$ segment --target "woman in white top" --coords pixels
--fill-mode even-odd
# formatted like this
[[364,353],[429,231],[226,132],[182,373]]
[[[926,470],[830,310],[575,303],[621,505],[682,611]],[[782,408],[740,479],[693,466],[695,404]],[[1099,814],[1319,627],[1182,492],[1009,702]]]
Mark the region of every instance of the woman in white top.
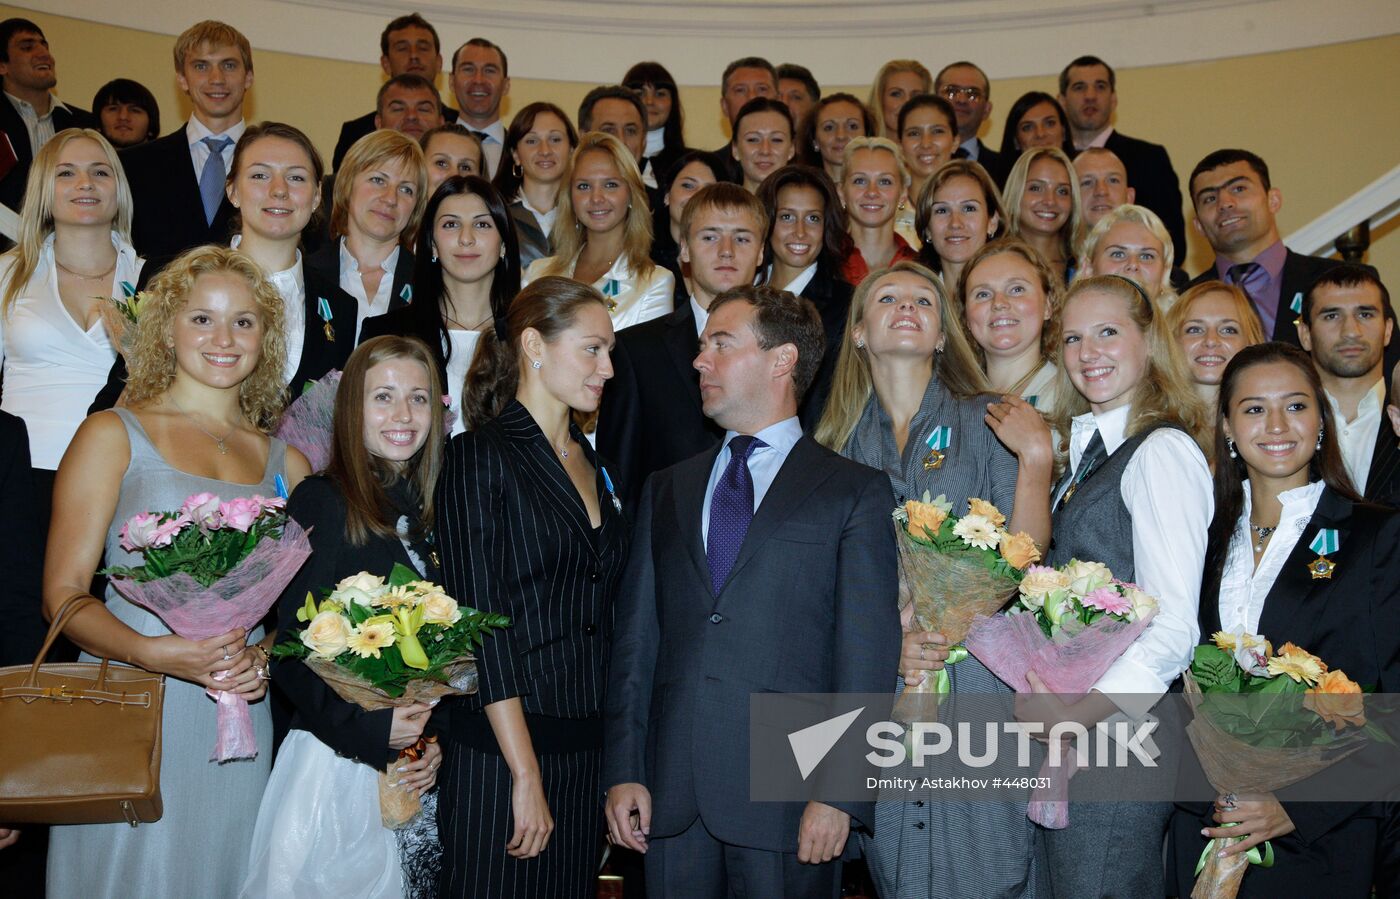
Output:
[[578,134],[564,111],[553,103],[537,102],[526,106],[516,114],[505,135],[501,165],[492,182],[498,193],[507,200],[519,243],[520,266],[523,271],[536,260],[552,255],[550,236],[558,215],[560,188],[564,183],[570,157],[578,143]]
[[1136,282],[1146,291],[1160,313],[1168,312],[1178,300],[1170,282],[1174,254],[1173,245],[1166,227],[1155,213],[1142,206],[1125,204],[1104,215],[1083,240],[1078,254],[1077,277],[1111,274],[1119,274]]
[[426,169],[420,145],[409,136],[385,128],[360,138],[351,146],[335,175],[330,230],[334,240],[308,256],[307,265],[331,277],[357,302],[356,335],[365,319],[412,302],[411,279],[414,261],[411,248],[426,201]]
[[634,157],[617,138],[598,132],[585,133],[571,160],[567,181],[570,202],[559,205],[552,239],[556,255],[537,260],[525,270],[524,283],[549,275],[568,277],[597,288],[607,299],[615,330],[665,315],[673,310],[675,279],[671,272],[654,264],[651,259],[652,219],[646,194]]
[[965,325],[993,391],[1020,396],[1040,411],[1054,408],[1056,367],[1053,357],[1052,311],[1059,303],[1062,290],[1057,276],[1030,246],[1011,237],[988,243],[968,260],[959,288]]
[[0,257],[0,353],[3,357],[3,397],[0,407],[24,420],[28,433],[42,528],[46,529],[55,470],[95,396],[104,385],[117,353],[104,321],[106,297],[120,298],[135,286],[143,263],[129,242],[133,200],[115,150],[95,129],[66,129],[44,145],[30,169],[16,246]]

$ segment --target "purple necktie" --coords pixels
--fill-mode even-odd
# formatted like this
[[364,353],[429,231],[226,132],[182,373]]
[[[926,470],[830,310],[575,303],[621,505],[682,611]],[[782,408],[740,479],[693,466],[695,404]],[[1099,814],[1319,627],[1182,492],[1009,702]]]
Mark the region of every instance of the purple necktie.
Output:
[[1269,275],[1262,265],[1254,262],[1232,265],[1227,270],[1227,278],[1230,284],[1240,287],[1244,291],[1261,320],[1266,337],[1272,334],[1277,316],[1264,308],[1260,297]]
[[757,438],[749,435],[737,435],[729,442],[731,457],[712,494],[710,509],[709,527],[706,544],[713,594],[718,595],[734,565],[754,514],[754,485],[747,461],[754,449],[767,445]]

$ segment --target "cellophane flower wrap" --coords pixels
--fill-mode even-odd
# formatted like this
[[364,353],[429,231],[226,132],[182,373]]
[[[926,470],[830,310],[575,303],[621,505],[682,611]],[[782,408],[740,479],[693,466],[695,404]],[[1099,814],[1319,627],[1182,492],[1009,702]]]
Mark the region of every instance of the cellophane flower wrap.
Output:
[[318,380],[307,382],[302,393],[288,405],[274,433],[280,439],[299,450],[307,459],[313,472],[323,471],[330,461],[335,400],[342,373],[338,370],[332,370]]
[[[344,700],[371,711],[431,702],[445,696],[471,694],[478,689],[473,651],[493,629],[510,625],[507,616],[462,607],[439,586],[423,580],[412,569],[397,563],[388,578],[362,571],[341,581],[318,604],[310,592],[296,617],[305,626],[285,636],[292,638],[275,646],[271,654],[278,659],[300,659]],[[388,770],[379,776],[382,824],[395,829],[409,823],[422,807],[417,794],[391,785]]]
[[[1013,595],[1026,567],[1041,557],[1032,538],[1023,533],[1011,534],[1004,529],[1005,518],[992,503],[976,498],[969,499],[969,514],[959,517],[951,515],[951,503],[942,495],[932,500],[926,491],[921,501],[911,500],[894,510],[901,572],[900,597],[901,611],[912,605],[912,624],[919,629],[943,633],[951,647],[946,665],[954,664],[967,654],[961,643],[977,619],[997,612]],[[951,689],[947,670],[940,670],[916,685],[907,685],[894,713],[897,720],[925,719],[936,713],[936,706],[914,698],[921,693],[946,694]]]
[[100,300],[98,308],[100,317],[112,345],[122,357],[126,358],[134,343],[137,323],[141,307],[148,297],[146,293],[138,293],[130,282],[123,281],[119,284],[122,295],[118,298],[107,296],[96,297]]
[[[1118,580],[1103,563],[1074,560],[1059,568],[1030,566],[1021,581],[1016,602],[1004,614],[977,621],[967,639],[967,649],[1004,682],[1018,692],[1031,692],[1026,673],[1034,671],[1052,694],[1086,694],[1150,623],[1158,608],[1157,601],[1133,584]],[[1060,766],[1045,765],[1040,773],[1051,785],[1033,790],[1028,808],[1028,818],[1050,829],[1068,827],[1068,782],[1074,771],[1073,753],[1067,753]]]
[[[1366,720],[1363,689],[1340,670],[1330,669],[1324,660],[1288,642],[1275,652],[1266,638],[1239,630],[1214,633],[1211,644],[1195,647],[1192,664],[1184,676],[1186,696],[1195,716],[1185,729],[1208,781],[1217,792],[1244,795],[1270,793],[1313,775],[1360,749],[1370,740],[1394,744],[1388,733]],[[1217,852],[1240,839],[1210,840],[1197,863],[1192,899],[1230,899],[1236,895],[1251,864],[1271,866],[1274,853],[1269,843],[1220,859]],[[1267,696],[1302,696],[1301,700],[1267,701]]]
[[[226,501],[208,492],[190,495],[178,511],[144,512],[130,518],[120,530],[121,547],[142,556],[143,566],[113,566],[103,570],[116,590],[129,601],[154,613],[176,634],[189,640],[204,640],[240,627],[251,632],[278,600],[280,594],[312,552],[304,530],[286,515],[283,498],[239,497]],[[246,699],[229,691],[208,691],[218,704],[216,741],[211,760],[219,762],[255,757],[258,750]]]

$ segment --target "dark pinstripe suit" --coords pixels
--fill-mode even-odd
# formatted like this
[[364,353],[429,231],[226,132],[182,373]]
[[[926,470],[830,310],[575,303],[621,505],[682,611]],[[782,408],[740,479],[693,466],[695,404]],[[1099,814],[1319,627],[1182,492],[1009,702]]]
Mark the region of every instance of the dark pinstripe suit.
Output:
[[[450,442],[440,483],[437,507],[445,584],[450,594],[475,607],[510,615],[512,626],[488,637],[478,654],[481,692],[450,709],[439,808],[440,833],[444,844],[442,895],[496,897],[588,896],[601,845],[603,826],[599,773],[601,742],[600,716],[612,617],[611,600],[626,553],[626,523],[607,493],[601,473],[595,479],[602,516],[601,528],[592,530],[584,505],[550,444],[524,406],[513,400],[497,419]],[[513,829],[510,775],[481,707],[517,696],[522,701],[556,828],[549,846],[535,859],[516,861],[504,851]],[[600,466],[578,429],[573,435],[596,468]]]

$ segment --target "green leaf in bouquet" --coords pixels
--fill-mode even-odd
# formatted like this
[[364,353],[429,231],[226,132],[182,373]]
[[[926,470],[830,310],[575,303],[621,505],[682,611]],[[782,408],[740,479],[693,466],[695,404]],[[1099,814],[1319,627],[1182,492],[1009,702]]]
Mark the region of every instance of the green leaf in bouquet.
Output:
[[346,604],[346,613],[354,625],[357,626],[370,618],[375,616],[376,610],[356,602],[352,601]]
[[1223,691],[1238,692],[1241,685],[1240,676],[1242,672],[1232,655],[1213,645],[1208,644],[1195,647],[1193,659],[1190,669],[1198,684],[1203,692]]
[[390,587],[398,587],[412,582],[422,580],[421,576],[411,568],[396,561],[387,582]]

